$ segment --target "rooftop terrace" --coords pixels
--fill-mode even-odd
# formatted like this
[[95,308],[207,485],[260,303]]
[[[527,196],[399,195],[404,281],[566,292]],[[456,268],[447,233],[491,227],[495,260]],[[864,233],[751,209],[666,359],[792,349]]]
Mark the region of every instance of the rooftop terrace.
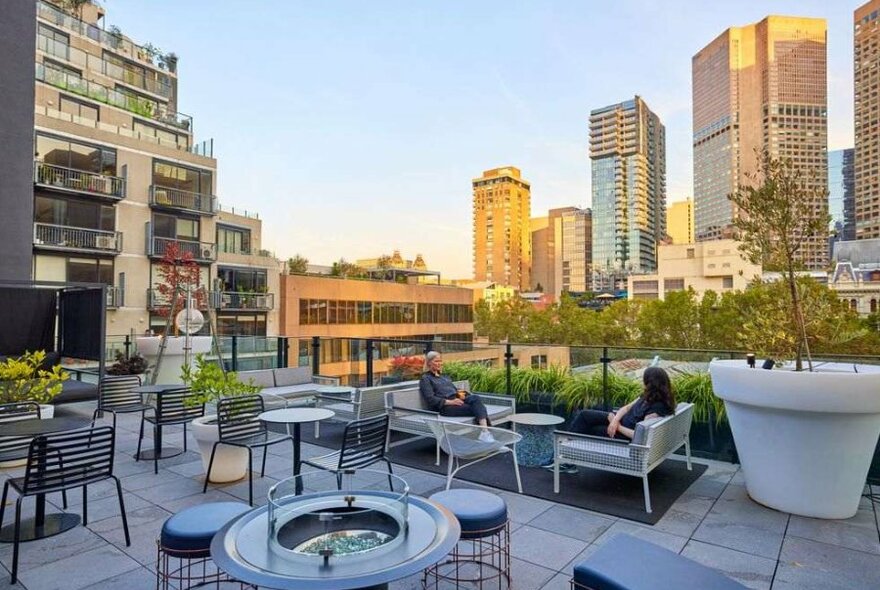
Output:
[[[573,566],[616,533],[626,532],[658,544],[714,568],[754,589],[880,588],[880,533],[875,505],[865,497],[856,517],[845,521],[825,521],[793,516],[764,508],[748,499],[738,465],[695,459],[709,467],[654,527],[496,489],[509,505],[512,521],[512,574],[515,589],[567,590]],[[203,470],[194,440],[189,441],[190,452],[160,462],[158,476],[153,474],[151,461],[135,462],[132,456],[137,444],[139,416],[119,415],[115,471],[121,478],[132,537],[132,547],[125,547],[114,489],[108,481],[89,487],[89,526],[79,526],[63,534],[21,545],[20,584],[9,586],[12,544],[0,544],[0,562],[4,568],[0,588],[53,589],[155,589],[156,539],[164,520],[177,510],[206,502],[247,498],[247,481],[222,486],[210,485],[207,495],[201,493]],[[255,480],[255,502],[265,503],[268,487],[288,475],[292,466],[289,445],[270,446],[266,478]],[[397,465],[394,470],[406,480],[415,494],[427,496],[443,487],[444,479],[434,474]],[[58,415],[90,416],[94,404],[86,403],[58,407]],[[391,583],[391,589],[421,588],[418,576]],[[165,445],[180,445],[179,427],[166,430]],[[324,448],[304,443],[305,457],[326,452]],[[82,501],[80,493],[71,493],[71,510],[78,511]],[[3,470],[3,478],[21,474],[21,469]],[[24,515],[33,513],[33,500],[25,502]],[[458,479],[454,487],[476,487]],[[56,493],[48,501],[61,504]]]

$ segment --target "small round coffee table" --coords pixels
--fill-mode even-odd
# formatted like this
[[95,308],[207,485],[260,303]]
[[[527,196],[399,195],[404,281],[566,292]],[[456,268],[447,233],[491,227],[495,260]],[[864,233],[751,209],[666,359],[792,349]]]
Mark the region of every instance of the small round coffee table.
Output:
[[552,461],[554,456],[554,446],[553,435],[554,427],[564,422],[563,418],[551,414],[533,413],[518,413],[510,416],[510,421],[516,425],[515,431],[522,435],[522,440],[515,444],[516,455],[519,465],[529,467],[541,466]]
[[[292,423],[294,427],[292,435],[294,451],[293,456],[293,472],[295,477],[300,474],[301,460],[301,423],[315,422],[333,417],[336,413],[331,410],[318,408],[285,408],[263,412],[258,416],[261,421],[270,423],[287,425],[289,435],[291,434],[289,428]],[[302,493],[302,482],[300,478],[296,478],[297,494]]]

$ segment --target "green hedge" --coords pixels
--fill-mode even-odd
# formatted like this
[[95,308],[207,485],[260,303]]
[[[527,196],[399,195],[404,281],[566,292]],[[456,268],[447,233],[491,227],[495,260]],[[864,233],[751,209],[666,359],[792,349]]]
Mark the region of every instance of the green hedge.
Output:
[[[603,378],[601,370],[585,373],[572,374],[566,367],[552,366],[544,369],[534,369],[526,367],[512,367],[511,372],[511,392],[519,402],[528,402],[532,393],[548,393],[554,395],[557,402],[565,406],[570,412],[583,407],[598,405],[607,399],[613,407],[624,406],[642,393],[642,382],[609,371],[607,377],[607,396],[603,395]],[[674,376],[672,382],[676,401],[692,402],[695,406],[694,420],[705,422],[712,416],[718,423],[726,419],[723,402],[713,394],[710,374],[703,372]],[[469,380],[472,391],[503,394],[507,392],[505,368],[489,368],[479,364],[454,362],[444,363],[443,372],[453,380]]]

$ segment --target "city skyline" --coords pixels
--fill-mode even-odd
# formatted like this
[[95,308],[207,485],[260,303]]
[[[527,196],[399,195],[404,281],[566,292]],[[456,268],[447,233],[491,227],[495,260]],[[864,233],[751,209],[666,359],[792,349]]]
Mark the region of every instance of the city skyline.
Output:
[[[829,150],[852,146],[852,13],[858,3],[827,7],[818,2],[779,2],[705,8],[699,4],[658,5],[632,2],[594,12],[573,3],[513,7],[490,4],[453,10],[427,5],[396,12],[390,4],[368,10],[350,3],[328,7],[263,3],[244,11],[211,5],[212,27],[202,32],[191,29],[208,5],[197,1],[174,7],[176,19],[168,19],[153,4],[115,4],[108,24],[118,24],[125,33],[181,55],[181,111],[198,113],[198,136],[212,137],[223,164],[217,178],[220,201],[263,212],[265,245],[285,257],[299,252],[317,263],[357,258],[376,251],[418,251],[446,276],[465,277],[471,273],[470,179],[493,166],[517,166],[533,184],[532,216],[563,206],[589,207],[588,112],[637,93],[645,98],[667,127],[668,202],[691,197],[690,61],[693,54],[723,31],[776,13],[827,18],[829,34]],[[528,33],[521,44],[498,44],[501,33]],[[490,14],[501,30],[490,34],[475,27]],[[645,39],[662,43],[662,51],[651,50]],[[617,44],[614,53],[602,50],[612,39]],[[370,203],[367,219],[358,203]],[[688,22],[678,22],[683,9],[688,11]],[[218,71],[234,72],[233,78],[217,75]]]

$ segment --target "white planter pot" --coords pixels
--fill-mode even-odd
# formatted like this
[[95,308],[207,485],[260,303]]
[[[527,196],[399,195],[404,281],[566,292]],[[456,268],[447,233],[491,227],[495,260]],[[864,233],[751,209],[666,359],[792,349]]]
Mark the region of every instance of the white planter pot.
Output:
[[880,431],[880,366],[823,363],[813,372],[803,371],[750,369],[744,360],[712,361],[709,368],[715,395],[723,399],[744,475],[748,493],[755,501],[775,509],[808,517],[838,519],[850,518],[856,513]]
[[[248,467],[248,456],[247,449],[225,445],[218,445],[215,455],[213,467],[210,476],[210,481],[214,483],[226,483],[240,480],[246,476]],[[206,475],[214,443],[219,439],[219,432],[216,422],[216,415],[208,415],[196,419],[191,423],[193,435],[198,445]]]
[[[40,404],[40,419],[49,419],[54,417],[54,411],[55,407],[53,405],[45,404]],[[28,462],[26,458],[24,459],[16,460],[12,461],[0,462],[0,469],[19,467],[24,465]]]
[[[166,345],[156,383],[165,384],[176,384],[181,383],[180,374],[185,358],[186,337],[180,336],[168,336]],[[136,338],[137,351],[143,355],[150,365],[154,367],[163,336],[146,336]],[[191,336],[189,340],[190,351],[189,358],[190,364],[194,363],[196,354],[210,353],[212,346],[212,340],[210,336]]]

